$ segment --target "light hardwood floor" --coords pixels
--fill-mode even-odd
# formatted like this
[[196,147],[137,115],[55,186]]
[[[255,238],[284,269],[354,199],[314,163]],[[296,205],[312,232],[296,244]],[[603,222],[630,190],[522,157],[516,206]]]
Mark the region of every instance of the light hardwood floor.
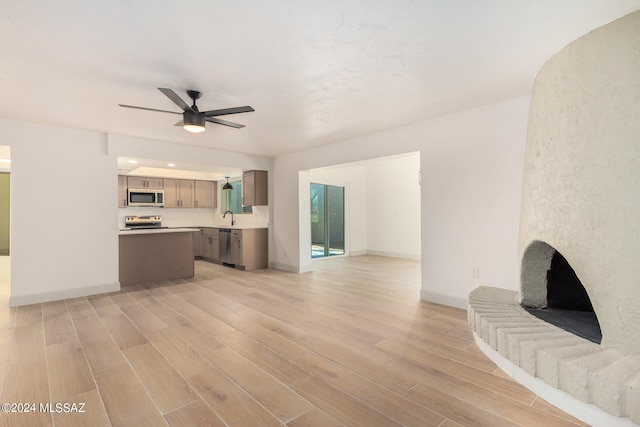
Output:
[[[36,413],[0,413],[0,425],[5,426],[300,426],[467,426],[474,425],[497,426],[518,425],[572,426],[585,425],[547,404],[500,372],[475,346],[464,311],[419,300],[420,264],[412,261],[366,256],[318,261],[313,273],[293,274],[269,270],[242,272],[197,260],[196,278],[128,288],[118,293],[0,310],[0,379],[3,385],[1,402],[36,403]],[[84,413],[39,412],[39,404],[49,403],[84,404]]]

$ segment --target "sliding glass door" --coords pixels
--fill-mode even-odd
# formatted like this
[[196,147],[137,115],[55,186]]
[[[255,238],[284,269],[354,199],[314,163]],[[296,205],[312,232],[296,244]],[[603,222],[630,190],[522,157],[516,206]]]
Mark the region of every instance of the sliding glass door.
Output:
[[311,197],[311,230],[312,258],[316,258],[340,255],[344,255],[345,251],[344,200],[344,187],[339,186],[311,183],[310,191]]

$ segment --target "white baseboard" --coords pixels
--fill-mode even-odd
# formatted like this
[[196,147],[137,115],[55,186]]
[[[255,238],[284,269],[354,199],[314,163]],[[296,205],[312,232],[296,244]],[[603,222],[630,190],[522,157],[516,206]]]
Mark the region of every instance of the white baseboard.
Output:
[[407,253],[393,252],[387,251],[371,250],[367,250],[365,254],[386,257],[400,258],[404,259],[421,260],[421,254]]
[[282,271],[294,273],[304,273],[310,271],[312,271],[310,267],[308,268],[304,267],[300,267],[287,264],[277,263],[270,263],[270,264],[269,268]]
[[427,290],[421,289],[420,294],[420,298],[427,301],[463,309],[466,310],[468,306],[468,302],[466,298],[455,297],[447,295],[432,292]]
[[112,283],[80,288],[76,288],[35,294],[23,295],[11,295],[9,302],[9,307],[15,307],[25,305],[75,298],[117,291],[121,289],[119,281],[115,283]]
[[366,250],[358,250],[356,251],[352,250],[349,252],[349,256],[358,256],[367,255],[368,253],[368,251]]

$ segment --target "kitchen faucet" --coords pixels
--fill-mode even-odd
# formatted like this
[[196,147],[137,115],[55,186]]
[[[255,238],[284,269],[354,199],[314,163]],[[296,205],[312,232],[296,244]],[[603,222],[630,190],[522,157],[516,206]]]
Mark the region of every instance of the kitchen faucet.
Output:
[[225,213],[224,211],[223,218],[225,218],[227,213],[230,213],[231,215],[231,225],[232,227],[235,223],[234,216],[233,217],[233,212],[232,212],[229,210],[228,209]]

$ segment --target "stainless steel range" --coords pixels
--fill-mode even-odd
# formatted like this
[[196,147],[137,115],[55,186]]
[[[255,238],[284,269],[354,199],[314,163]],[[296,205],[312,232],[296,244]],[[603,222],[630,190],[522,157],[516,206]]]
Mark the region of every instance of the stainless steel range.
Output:
[[148,216],[125,216],[125,227],[132,230],[139,229],[146,229],[169,228],[162,226],[162,216],[158,215],[152,215]]

